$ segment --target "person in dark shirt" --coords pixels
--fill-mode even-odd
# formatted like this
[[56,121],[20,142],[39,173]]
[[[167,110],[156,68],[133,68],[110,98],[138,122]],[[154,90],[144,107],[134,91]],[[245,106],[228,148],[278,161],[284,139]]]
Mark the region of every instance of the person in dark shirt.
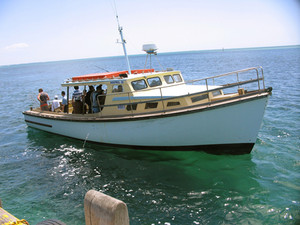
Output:
[[91,95],[92,111],[92,113],[97,113],[101,111],[99,110],[101,110],[99,106],[103,103],[104,105],[104,101],[102,102],[101,102],[99,101],[99,97],[104,94],[104,92],[102,88],[102,87],[101,83],[98,87],[97,85],[96,91],[94,91]]
[[89,86],[89,90],[86,95],[85,98],[85,102],[88,106],[88,113],[92,113],[92,109],[91,98],[92,91],[93,92],[95,91],[94,86]]

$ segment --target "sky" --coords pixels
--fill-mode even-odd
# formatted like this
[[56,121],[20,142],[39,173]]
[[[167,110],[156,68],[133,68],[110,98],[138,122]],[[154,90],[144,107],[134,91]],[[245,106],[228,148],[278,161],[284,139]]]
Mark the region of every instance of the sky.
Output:
[[142,44],[156,44],[159,52],[168,52],[219,49],[296,45],[300,45],[300,0],[153,0],[149,1],[141,0],[0,0],[0,65],[6,65],[26,63],[112,56],[123,55],[122,45],[116,42],[120,39],[115,15],[117,10],[125,39],[128,55],[142,54]]

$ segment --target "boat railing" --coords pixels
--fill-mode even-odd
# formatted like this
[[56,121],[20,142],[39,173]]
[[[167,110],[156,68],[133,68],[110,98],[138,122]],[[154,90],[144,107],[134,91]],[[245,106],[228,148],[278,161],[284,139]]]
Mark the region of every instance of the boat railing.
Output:
[[[210,77],[203,78],[199,79],[192,80],[185,83],[190,83],[194,84],[196,82],[205,81],[207,89],[208,91],[208,86],[209,80],[212,80],[214,86],[215,84],[216,86],[215,81],[218,78],[222,78],[234,75],[236,76],[237,85],[234,86],[238,86],[247,83],[253,82],[257,82],[258,88],[258,90],[261,90],[260,83],[261,80],[263,83],[263,89],[265,89],[264,78],[263,69],[260,65],[260,67],[254,67],[236,71],[231,72],[223,74]],[[252,79],[247,82],[244,82],[244,83],[240,81],[240,78],[242,74],[245,74],[245,72],[251,72],[249,71],[254,71],[256,76],[256,79],[254,80]],[[225,86],[227,85],[222,85]]]
[[[191,80],[171,85],[160,87],[151,88],[152,91],[156,89],[158,94],[155,99],[135,101],[133,101],[136,93],[146,92],[150,89],[144,89],[131,92],[120,92],[107,94],[106,96],[127,96],[128,101],[121,104],[128,106],[130,106],[131,115],[135,114],[133,109],[133,105],[140,104],[152,103],[157,102],[162,102],[163,111],[166,111],[165,106],[165,101],[173,100],[186,97],[192,97],[198,95],[207,94],[207,93],[221,90],[223,91],[227,89],[229,90],[229,93],[236,93],[239,91],[232,91],[232,89],[236,87],[239,89],[244,86],[251,84],[247,88],[252,88],[251,91],[255,90],[256,91],[261,91],[265,89],[263,69],[262,67],[254,67],[245,69],[223,74],[204,78]],[[164,91],[162,90],[172,87],[182,86],[189,85],[195,85],[201,83],[203,84],[201,85],[206,87],[202,90],[177,96],[164,96]],[[232,77],[229,83],[221,83],[217,81],[224,78],[228,79],[231,75]],[[120,102],[116,104],[102,105],[99,107],[117,107],[121,105]],[[208,101],[211,102],[209,95],[208,96]],[[247,75],[245,80],[244,75]],[[246,92],[251,92],[246,90]]]

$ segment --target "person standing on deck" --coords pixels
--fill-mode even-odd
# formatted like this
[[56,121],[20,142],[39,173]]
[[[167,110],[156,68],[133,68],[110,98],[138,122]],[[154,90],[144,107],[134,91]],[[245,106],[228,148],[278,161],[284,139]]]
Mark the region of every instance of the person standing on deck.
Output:
[[72,100],[73,110],[73,114],[81,114],[83,110],[82,97],[82,92],[80,91],[78,86],[74,86],[74,90],[75,89],[73,93]]
[[102,86],[101,83],[98,87],[97,85],[96,91],[92,92],[91,97],[92,112],[95,113],[101,112],[100,111],[98,99],[98,96],[102,94],[103,94]]
[[53,101],[52,100],[52,104],[51,108],[52,112],[60,112],[60,100],[59,102],[58,97],[56,94]]
[[50,100],[50,99],[47,93],[42,91],[44,90],[41,88],[39,89],[39,93],[37,97],[37,98],[40,103],[41,112],[42,111],[49,111],[49,107],[47,101]]
[[62,98],[61,108],[62,112],[67,113],[68,112],[67,105],[67,99],[65,95],[65,91],[63,91],[61,92]]
[[86,95],[85,100],[85,102],[88,106],[88,113],[92,113],[92,107],[91,98],[91,94],[95,91],[94,86],[89,86],[89,90]]

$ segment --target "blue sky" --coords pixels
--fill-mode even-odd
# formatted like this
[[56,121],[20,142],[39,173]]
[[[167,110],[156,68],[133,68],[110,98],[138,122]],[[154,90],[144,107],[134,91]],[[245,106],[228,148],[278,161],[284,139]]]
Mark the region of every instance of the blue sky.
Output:
[[[142,54],[142,45],[148,43],[156,43],[159,52],[165,52],[252,47],[295,45],[300,45],[300,0],[153,0],[149,1],[137,0],[115,0],[119,16],[120,22],[124,29],[124,35],[127,42],[127,48],[128,54]],[[6,65],[24,63],[111,56],[123,55],[122,46],[116,42],[119,37],[114,7],[114,0],[0,0],[0,65]]]

